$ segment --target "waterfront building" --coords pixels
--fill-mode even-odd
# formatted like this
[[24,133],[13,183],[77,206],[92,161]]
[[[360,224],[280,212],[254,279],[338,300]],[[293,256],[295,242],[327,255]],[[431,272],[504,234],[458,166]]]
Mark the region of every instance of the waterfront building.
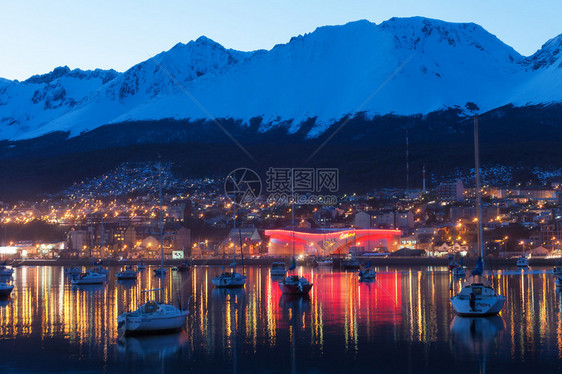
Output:
[[286,229],[265,230],[265,235],[269,237],[268,253],[271,255],[286,256],[292,256],[293,242],[294,240],[295,255],[317,255],[321,256],[330,255],[344,255],[349,253],[353,249],[354,253],[369,252],[393,252],[398,249],[400,242],[401,230],[387,229],[306,229],[298,228],[294,230]]

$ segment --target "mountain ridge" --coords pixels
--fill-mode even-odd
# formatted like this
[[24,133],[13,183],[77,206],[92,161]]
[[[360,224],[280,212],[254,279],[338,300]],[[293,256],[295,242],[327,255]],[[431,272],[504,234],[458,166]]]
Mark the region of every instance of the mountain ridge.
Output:
[[171,48],[135,65],[123,73],[107,70],[84,71],[61,66],[46,74],[33,76],[22,82],[0,80],[0,139],[28,139],[56,131],[69,131],[73,137],[107,124],[167,119],[198,121],[213,118],[239,120],[241,126],[248,126],[253,119],[260,118],[262,133],[281,127],[293,133],[299,131],[303,123],[313,120],[308,137],[318,137],[340,119],[361,113],[370,117],[387,114],[422,115],[451,108],[459,109],[469,116],[468,103],[474,103],[480,112],[511,104],[519,106],[562,102],[562,71],[559,67],[562,34],[546,42],[540,50],[528,57],[523,56],[478,25],[471,23],[453,23],[420,17],[392,18],[377,25],[363,19],[342,25],[324,26],[267,50],[245,52],[228,49],[204,36],[187,43],[178,43]]

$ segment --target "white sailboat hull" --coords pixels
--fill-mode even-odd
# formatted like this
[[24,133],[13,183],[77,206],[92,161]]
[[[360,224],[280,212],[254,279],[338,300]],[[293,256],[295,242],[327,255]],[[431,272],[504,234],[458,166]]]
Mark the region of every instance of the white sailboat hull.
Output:
[[463,297],[458,295],[450,299],[451,303],[456,314],[460,316],[491,316],[496,315],[501,311],[506,299],[503,295],[498,295],[486,298],[476,299],[474,303],[474,308],[472,308],[469,298]]
[[184,327],[188,312],[186,311],[178,315],[170,316],[165,315],[139,316],[134,316],[120,315],[118,319],[118,323],[125,333],[152,333],[178,330]]

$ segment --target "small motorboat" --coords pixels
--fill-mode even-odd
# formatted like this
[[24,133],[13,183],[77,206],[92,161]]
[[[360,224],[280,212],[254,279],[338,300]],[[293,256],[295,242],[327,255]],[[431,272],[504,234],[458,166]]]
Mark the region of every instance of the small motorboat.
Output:
[[481,316],[489,316],[496,315],[501,311],[506,299],[504,296],[498,294],[482,276],[478,275],[468,279],[464,284],[460,292],[455,296],[450,298],[454,310],[457,315],[470,317]]
[[188,263],[184,261],[183,263],[178,266],[176,266],[172,267],[172,271],[180,272],[184,272],[189,271],[190,266],[189,265]]
[[271,265],[270,272],[271,277],[275,276],[286,276],[287,272],[287,268],[285,263],[283,262],[273,262]]
[[166,276],[167,270],[163,267],[161,266],[153,270],[156,277],[157,276]]
[[105,283],[106,278],[106,274],[100,274],[92,270],[89,271],[81,274],[74,277],[71,282],[74,285],[101,284]]
[[359,271],[358,275],[359,277],[359,281],[368,281],[376,279],[376,271],[369,269],[365,269],[360,271]]
[[342,262],[343,269],[350,270],[356,270],[361,268],[361,265],[356,259],[352,258],[351,259],[347,259]]
[[306,278],[295,275],[290,275],[278,283],[281,290],[283,294],[302,295],[308,295],[313,285],[313,284],[309,282]]
[[145,270],[146,268],[146,264],[145,266],[144,262],[140,262],[137,266],[137,271]]
[[119,280],[128,280],[137,279],[138,273],[133,269],[131,265],[129,265],[125,267],[125,269],[117,273],[116,274],[116,278]]
[[455,277],[462,277],[466,276],[466,270],[465,268],[461,266],[458,266],[452,269],[452,275]]
[[558,265],[554,267],[553,272],[554,275],[562,275],[562,265],[559,260],[559,262]]
[[0,282],[0,298],[8,298],[13,290],[14,286],[3,282]]
[[323,258],[325,259],[321,259],[317,260],[317,262],[318,266],[333,266],[333,260],[328,258]]
[[246,280],[246,276],[243,275],[234,271],[230,272],[225,272],[218,276],[212,278],[212,282],[215,287],[223,287],[227,288],[244,287]]
[[520,256],[517,260],[516,266],[521,268],[526,267],[528,267],[528,261],[526,257],[524,256]]
[[123,330],[125,335],[139,334],[162,333],[180,330],[185,324],[186,319],[189,313],[187,310],[181,310],[173,305],[160,303],[153,300],[141,305],[137,310],[130,312],[126,312],[119,315],[117,320],[119,329]]
[[562,276],[560,276],[555,278],[555,286],[558,287],[562,287]]

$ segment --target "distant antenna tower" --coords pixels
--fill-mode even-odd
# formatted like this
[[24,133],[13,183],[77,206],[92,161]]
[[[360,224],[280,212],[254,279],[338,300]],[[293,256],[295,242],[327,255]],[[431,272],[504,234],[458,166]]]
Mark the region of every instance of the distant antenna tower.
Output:
[[409,147],[408,130],[406,130],[406,191],[409,191]]
[[424,161],[422,170],[423,176],[423,193],[425,196],[426,192],[426,176],[425,163]]

